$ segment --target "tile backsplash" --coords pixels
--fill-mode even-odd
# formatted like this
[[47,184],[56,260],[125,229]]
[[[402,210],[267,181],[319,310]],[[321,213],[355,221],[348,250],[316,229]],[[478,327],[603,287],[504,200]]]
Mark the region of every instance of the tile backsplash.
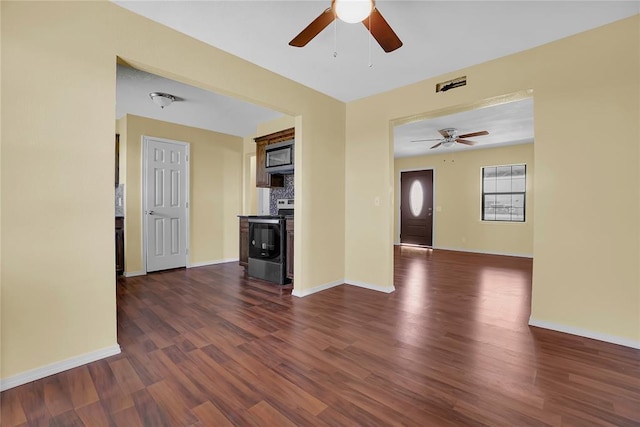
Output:
[[115,198],[114,202],[115,208],[115,215],[116,217],[120,216],[124,216],[124,184],[119,184],[119,185],[115,187]]
[[277,215],[277,199],[294,199],[294,174],[289,174],[284,176],[284,186],[280,188],[271,188],[270,193],[270,215]]

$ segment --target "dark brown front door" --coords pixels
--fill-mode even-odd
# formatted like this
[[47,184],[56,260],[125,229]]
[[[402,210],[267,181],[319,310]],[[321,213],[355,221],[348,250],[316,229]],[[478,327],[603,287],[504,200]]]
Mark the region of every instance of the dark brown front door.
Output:
[[400,239],[401,243],[432,246],[433,204],[433,170],[423,170],[423,171],[401,172],[401,212]]

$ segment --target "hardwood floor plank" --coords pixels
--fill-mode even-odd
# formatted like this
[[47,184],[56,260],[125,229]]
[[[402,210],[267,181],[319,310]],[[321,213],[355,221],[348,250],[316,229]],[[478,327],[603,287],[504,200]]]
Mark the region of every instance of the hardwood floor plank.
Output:
[[164,427],[172,427],[171,421],[165,411],[165,409],[160,407],[156,402],[146,387],[145,389],[132,393],[132,398],[139,417],[145,426]]
[[111,417],[116,427],[145,427],[145,426],[140,418],[136,408],[134,407],[124,409],[118,412],[113,413]]
[[252,386],[241,378],[236,377],[199,350],[195,350],[189,354],[191,361],[183,363],[180,367],[185,373],[190,378],[202,389],[208,393],[212,402],[228,417],[234,411],[239,411],[243,409],[247,409],[255,404],[260,400],[259,396]]
[[532,261],[527,259],[414,248],[395,247],[394,293],[389,294],[343,285],[303,298],[291,297],[291,290],[248,277],[236,263],[160,272],[132,278],[117,278],[118,340],[123,353],[0,393],[2,427],[45,426],[133,427],[290,426],[534,426],[640,426],[640,351],[607,343],[528,326],[530,310]]
[[53,417],[49,422],[49,427],[85,427],[86,425],[74,410],[69,410]]
[[178,393],[179,397],[186,407],[193,407],[207,400],[205,396],[197,386],[183,372],[162,350],[158,350],[149,354],[149,360],[152,365],[165,379],[148,387],[149,390],[158,383],[165,383]]
[[114,374],[116,381],[125,393],[131,393],[143,389],[145,386],[131,365],[128,359],[122,359],[109,362],[109,366]]
[[222,413],[218,408],[209,401],[208,401],[192,409],[192,411],[194,414],[204,426],[232,427],[233,425]]
[[19,395],[18,396],[20,387],[3,392],[0,396],[0,400],[1,404],[0,409],[0,425],[7,427],[11,427],[26,423],[27,419],[23,409]]
[[285,416],[270,405],[266,401],[261,401],[249,409],[248,411],[261,421],[261,425],[265,426],[296,427],[297,425],[295,424]]
[[101,402],[107,409],[110,413],[117,412],[132,406],[134,404],[131,398],[131,395],[123,392],[108,364],[108,361],[103,359],[88,365],[88,369]]
[[74,407],[67,389],[61,385],[61,377],[54,376],[43,379],[44,395],[45,404],[51,415],[55,417],[60,414],[67,412],[73,409]]
[[[18,387],[14,396],[20,401],[27,420],[26,424],[30,426],[41,426],[48,425],[51,418],[51,415],[45,403],[44,396],[44,380],[40,380],[29,383],[22,386]],[[2,403],[5,403],[4,398]]]
[[167,416],[169,424],[173,426],[184,426],[193,424],[198,421],[186,406],[181,404],[182,400],[182,397],[178,391],[165,381],[161,381],[150,386],[147,389],[157,405],[163,409]]
[[100,402],[95,402],[82,407],[75,410],[79,417],[87,427],[110,427],[111,424],[109,418]]
[[264,394],[268,394],[270,398],[283,402],[292,409],[301,409],[305,410],[311,414],[316,415],[326,409],[327,405],[320,400],[316,398],[311,394],[279,375],[272,370],[268,369],[259,374],[258,379],[258,383]]

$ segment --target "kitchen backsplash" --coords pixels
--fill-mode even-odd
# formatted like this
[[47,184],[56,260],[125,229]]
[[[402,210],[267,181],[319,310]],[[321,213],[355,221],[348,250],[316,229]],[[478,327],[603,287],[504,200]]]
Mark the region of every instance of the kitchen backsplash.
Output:
[[271,188],[270,195],[270,215],[277,215],[277,199],[294,199],[294,174],[289,174],[284,176],[284,186],[280,188]]
[[114,200],[115,208],[115,217],[124,216],[124,184],[119,184],[119,185],[115,187],[115,202]]

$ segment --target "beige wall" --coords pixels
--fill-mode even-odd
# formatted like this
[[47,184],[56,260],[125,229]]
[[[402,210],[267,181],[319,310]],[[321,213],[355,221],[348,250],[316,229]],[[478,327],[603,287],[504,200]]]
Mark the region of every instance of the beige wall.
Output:
[[[94,47],[101,43],[90,35],[95,22],[77,8],[38,3],[2,2],[2,54],[3,62],[2,87],[2,246],[2,378],[68,358],[114,346],[116,342],[114,235],[114,153],[115,55]],[[104,24],[97,31],[107,34]],[[87,37],[77,37],[87,30]]]
[[[344,178],[345,104],[127,11],[110,2],[1,2],[2,89],[2,270],[2,379],[33,369],[116,345],[116,322],[113,217],[113,150],[116,61],[118,57],[139,69],[235,97],[296,116],[297,142],[298,189],[305,188],[297,196],[296,234],[303,243],[296,246],[296,289],[312,288],[344,277],[344,249],[342,245],[344,230]],[[219,256],[202,248],[198,259]],[[329,171],[325,166],[331,157],[333,166]],[[235,165],[243,163],[233,154]],[[231,231],[238,230],[235,221]]]
[[280,131],[288,129],[295,126],[295,118],[287,115],[267,122],[260,123],[257,127],[256,133],[255,137],[259,137]]
[[[533,245],[534,261],[532,319],[553,326],[615,339],[636,345],[640,342],[639,219],[640,186],[639,181],[640,99],[639,37],[640,15],[534,49],[347,104],[346,186],[346,272],[348,279],[389,287],[393,279],[391,248],[393,241],[393,190],[394,170],[391,149],[390,121],[431,111],[473,104],[492,97],[532,89],[534,98],[535,134],[535,193]],[[444,93],[434,93],[435,83],[460,75],[467,75],[469,85]],[[382,196],[382,207],[374,207],[373,200],[376,195]],[[612,128],[619,132],[612,138]]]
[[[534,194],[534,144],[525,144],[498,148],[472,150],[395,159],[394,235],[396,244],[399,240],[400,171],[430,169],[434,170],[434,235],[433,246],[439,248],[498,254],[525,256],[532,256],[533,252]],[[481,221],[481,167],[507,164],[527,164],[527,185],[525,223],[488,222]]]
[[142,136],[150,136],[190,143],[190,250],[189,261],[191,265],[223,261],[238,258],[237,215],[241,213],[242,175],[242,138],[197,128],[178,125],[127,114],[126,129],[126,151],[127,179],[125,183],[125,275],[144,271],[142,241]]

